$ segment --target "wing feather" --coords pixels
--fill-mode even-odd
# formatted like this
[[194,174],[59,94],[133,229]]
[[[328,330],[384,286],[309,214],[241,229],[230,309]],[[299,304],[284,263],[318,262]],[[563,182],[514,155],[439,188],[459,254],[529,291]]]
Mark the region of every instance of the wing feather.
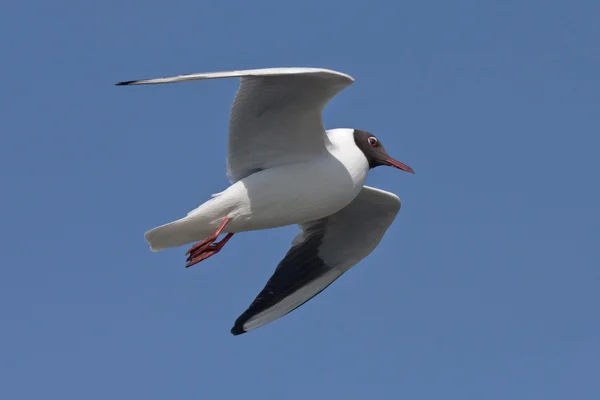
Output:
[[322,121],[322,112],[325,106],[335,95],[355,81],[351,76],[327,69],[313,68],[270,68],[261,69],[190,74],[168,77],[120,82],[116,85],[131,85],[160,84],[199,80],[240,77],[240,85],[234,100],[230,114],[227,165],[228,174],[232,183],[258,171],[276,166],[299,162],[325,151],[329,142]]
[[328,217],[303,225],[301,233],[294,239],[292,247],[277,267],[265,286],[249,307],[236,321],[231,331],[235,336],[267,324],[291,312],[319,294],[343,274],[373,251],[395,218],[400,208],[400,199],[392,193],[365,186],[356,199],[343,209]]

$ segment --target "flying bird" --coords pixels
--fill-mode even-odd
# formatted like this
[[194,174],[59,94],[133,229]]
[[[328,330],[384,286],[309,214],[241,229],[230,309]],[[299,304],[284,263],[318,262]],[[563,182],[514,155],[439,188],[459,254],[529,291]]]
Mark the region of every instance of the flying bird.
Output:
[[[230,112],[227,163],[227,172],[231,185],[180,219],[147,231],[144,236],[153,252],[197,242],[187,251],[187,268],[218,253],[236,233],[280,227],[297,224],[302,230],[292,241],[292,245],[262,290],[244,313],[236,321],[230,333],[238,335],[270,323],[299,307],[321,292],[348,270],[373,251],[395,218],[401,206],[400,198],[389,192],[364,185],[369,170],[383,165],[414,173],[413,169],[388,155],[381,141],[374,134],[358,129],[337,129],[325,130],[322,119],[323,109],[331,99],[354,81],[351,76],[331,70],[316,68],[272,68],[261,69],[191,74],[160,78],[120,82],[115,85],[159,84],[197,80],[240,77],[240,84]],[[216,241],[221,234],[225,234],[221,241]]]

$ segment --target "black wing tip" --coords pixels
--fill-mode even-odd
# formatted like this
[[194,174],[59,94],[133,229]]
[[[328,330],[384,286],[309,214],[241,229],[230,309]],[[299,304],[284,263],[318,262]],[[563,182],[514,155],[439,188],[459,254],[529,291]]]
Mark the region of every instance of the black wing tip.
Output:
[[248,331],[245,331],[243,327],[243,323],[239,323],[237,321],[230,331],[232,335],[237,336],[245,333]]
[[116,83],[115,86],[119,86],[130,85],[135,83],[139,81],[137,80],[133,80],[131,81],[124,81]]

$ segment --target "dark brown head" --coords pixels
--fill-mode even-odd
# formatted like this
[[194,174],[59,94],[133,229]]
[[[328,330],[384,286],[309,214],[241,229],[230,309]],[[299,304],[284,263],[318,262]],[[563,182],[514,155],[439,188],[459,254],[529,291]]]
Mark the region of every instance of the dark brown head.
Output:
[[381,143],[375,136],[370,133],[356,129],[354,131],[354,139],[357,146],[364,154],[369,164],[370,169],[381,165],[385,165],[397,168],[414,174],[414,170],[408,166],[390,157]]

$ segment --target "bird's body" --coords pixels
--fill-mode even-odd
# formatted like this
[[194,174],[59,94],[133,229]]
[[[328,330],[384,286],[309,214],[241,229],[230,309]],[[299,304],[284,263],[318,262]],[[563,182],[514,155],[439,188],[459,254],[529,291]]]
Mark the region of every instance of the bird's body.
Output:
[[150,230],[145,236],[151,247],[155,251],[203,240],[215,231],[224,217],[231,218],[223,231],[235,233],[273,228],[304,223],[331,215],[350,203],[362,188],[368,174],[369,166],[364,154],[353,144],[353,129],[337,129],[329,132],[328,136],[331,142],[328,147],[328,151],[303,162],[275,167],[256,172],[236,182],[191,212],[184,218]]
[[[400,209],[400,200],[395,194],[364,186],[369,170],[380,165],[388,165],[413,173],[411,168],[390,157],[378,140],[370,133],[355,129],[333,129],[326,132],[321,121],[322,110],[329,100],[354,81],[347,75],[330,70],[307,68],[277,68],[269,69],[195,74],[147,80],[122,82],[118,85],[163,83],[232,77],[241,77],[241,83],[232,107],[230,119],[227,163],[231,186],[188,213],[185,217],[146,232],[145,237],[153,252],[198,241],[188,252],[188,267],[217,253],[235,233],[274,228],[297,224],[302,230],[262,291],[236,322],[231,332],[236,335],[274,321],[314,297],[374,249]],[[221,233],[227,233],[223,240],[215,242]]]

